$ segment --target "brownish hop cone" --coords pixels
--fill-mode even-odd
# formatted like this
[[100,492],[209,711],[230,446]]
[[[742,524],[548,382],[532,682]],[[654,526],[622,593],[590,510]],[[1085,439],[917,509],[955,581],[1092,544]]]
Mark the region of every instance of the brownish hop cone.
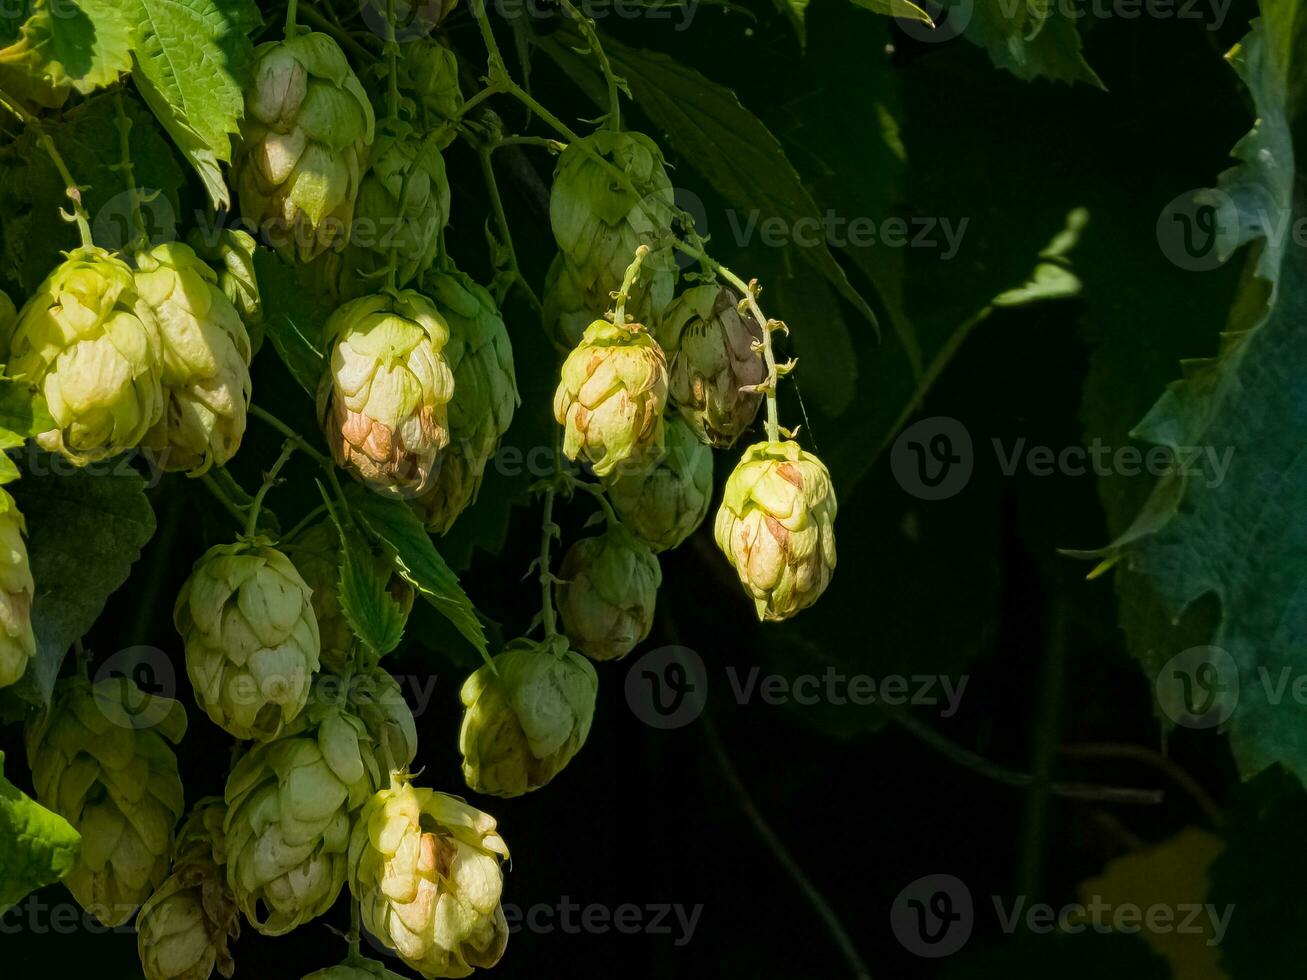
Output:
[[449,339],[449,326],[432,301],[412,289],[368,295],[345,303],[328,320],[323,331],[331,353],[317,395],[318,413],[335,461],[374,491],[393,496],[412,497],[427,489],[434,476],[438,454],[449,442],[448,404],[454,395],[455,380],[443,352]]
[[702,441],[717,448],[729,448],[752,423],[762,402],[763,394],[753,389],[767,377],[763,357],[755,345],[762,342],[762,328],[752,316],[740,313],[738,294],[724,286],[713,284],[692,287],[675,300],[658,330],[670,357],[669,378],[670,397],[677,410]]
[[655,339],[639,324],[628,323],[622,326],[603,320],[595,320],[586,330],[579,345],[566,358],[554,400],[555,419],[565,427],[563,450],[568,459],[584,458],[601,478],[625,461],[662,451],[664,438],[663,412],[667,398],[667,371],[664,353]]
[[784,621],[815,602],[829,584],[837,560],[833,524],[837,509],[835,493],[827,469],[817,457],[802,450],[796,441],[762,442],[749,448],[727,481],[723,501],[715,522],[715,540],[735,569],[761,620]]

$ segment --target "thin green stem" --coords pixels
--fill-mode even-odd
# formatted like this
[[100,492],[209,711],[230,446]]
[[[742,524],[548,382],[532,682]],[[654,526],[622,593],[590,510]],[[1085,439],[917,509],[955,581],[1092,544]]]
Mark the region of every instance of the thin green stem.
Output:
[[291,439],[287,439],[278,458],[266,475],[263,482],[255,496],[249,511],[245,529],[245,537],[253,537],[257,530],[259,514],[264,500],[269,491],[277,482],[280,471],[293,455],[297,447],[295,441]]
[[358,899],[351,898],[350,907],[350,930],[348,935],[349,949],[349,958],[354,961],[361,957],[360,945],[361,941],[361,916],[360,903]]
[[568,485],[574,488],[582,490],[591,495],[599,504],[609,527],[619,526],[621,522],[611,505],[602,487],[596,484],[589,483],[571,476],[566,476]]
[[251,416],[259,419],[280,433],[286,438],[296,443],[296,447],[328,471],[334,473],[335,465],[330,459],[311,445],[298,432],[262,407],[257,405],[251,405],[248,412]]
[[317,30],[330,36],[346,50],[361,60],[370,63],[377,60],[377,54],[363,45],[337,24],[322,15],[311,7],[306,7],[298,12],[298,16],[307,22],[311,23]]
[[511,231],[494,171],[492,157],[492,148],[478,145],[478,153],[490,201],[508,259],[510,272],[515,282],[537,312],[543,312],[543,305],[527,281],[521,270],[516,253]]
[[395,7],[395,0],[387,0],[386,33],[384,52],[388,60],[387,116],[392,125],[399,121],[399,107],[398,68],[400,51],[396,36],[395,25],[396,12]]
[[289,531],[284,534],[283,538],[287,540],[292,540],[307,527],[318,519],[330,509],[326,503],[319,505],[313,509],[303,518]]
[[246,510],[234,502],[227,494],[211,474],[206,472],[200,476],[200,481],[218,502],[241,526],[245,525],[247,518]]
[[621,132],[621,116],[620,91],[617,79],[595,29],[594,21],[580,12],[570,0],[560,0],[561,5],[566,13],[574,18],[580,31],[596,60],[605,79],[608,91],[609,109],[607,124],[609,129],[614,132]]
[[285,39],[292,39],[295,35],[297,25],[296,20],[297,4],[298,0],[288,0],[285,20],[284,35]]
[[620,290],[617,296],[613,323],[620,327],[626,328],[625,307],[628,299],[638,277],[643,262],[650,253],[649,246],[642,244],[637,247],[633,260],[626,269]]
[[76,182],[67,167],[52,138],[45,132],[38,119],[22,107],[20,103],[6,93],[0,93],[0,106],[6,109],[25,125],[36,133],[38,141],[51,159],[65,185],[65,191],[73,205],[73,211],[70,220],[77,224],[82,247],[87,248],[93,247],[93,240],[91,235],[88,216],[83,206],[82,197],[82,186]]
[[116,168],[123,174],[127,189],[132,220],[136,233],[135,238],[127,244],[127,252],[148,245],[149,237],[141,210],[142,196],[136,183],[131,150],[130,134],[132,123],[126,112],[122,86],[117,86],[114,95],[117,128],[119,132],[120,154],[120,161]]
[[541,590],[541,616],[546,638],[550,639],[557,635],[556,619],[552,598],[552,588],[553,580],[550,564],[550,553],[551,543],[558,530],[553,521],[553,509],[556,492],[556,484],[551,483],[544,493],[542,516],[541,549],[539,560],[539,579]]

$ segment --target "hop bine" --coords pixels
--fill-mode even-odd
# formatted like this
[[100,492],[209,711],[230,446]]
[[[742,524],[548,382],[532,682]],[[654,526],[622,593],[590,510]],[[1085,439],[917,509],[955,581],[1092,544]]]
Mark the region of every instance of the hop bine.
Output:
[[16,683],[24,674],[31,659],[36,654],[36,643],[31,620],[32,603],[35,588],[24,538],[26,531],[25,521],[14,500],[7,491],[0,489],[0,688]]
[[566,637],[555,636],[539,643],[525,638],[514,640],[489,664],[478,669],[464,683],[460,696],[465,709],[460,735],[465,782],[475,791],[502,797],[517,796],[544,786],[560,772],[585,743],[592,722],[597,692],[597,675],[587,659],[567,649]]
[[403,773],[394,773],[390,787],[375,794],[361,812],[352,835],[349,857],[351,892],[359,902],[364,926],[424,978],[466,977],[477,967],[489,968],[499,961],[508,941],[508,927],[501,905],[502,879],[501,860],[508,858],[508,849],[496,829],[494,819],[457,798],[411,785]]
[[83,839],[76,865],[63,881],[77,901],[103,924],[112,928],[126,923],[168,874],[174,827],[184,810],[183,791],[175,755],[167,743],[179,743],[186,730],[186,713],[179,702],[145,694],[124,676],[92,684],[82,676],[70,676],[57,683],[49,708],[29,724],[24,735],[38,801],[69,821]]
[[215,723],[239,739],[267,739],[276,737],[305,708],[320,656],[320,635],[311,604],[311,590],[289,559],[262,537],[210,549],[197,563],[177,597],[173,620],[184,641],[187,669],[199,705]]
[[601,535],[577,541],[564,556],[556,589],[558,608],[566,633],[579,650],[596,661],[622,659],[647,637],[652,627],[657,593],[662,579],[658,559],[649,548],[622,525],[614,524]]
[[434,304],[418,292],[407,290],[365,296],[344,304],[329,318],[324,329],[330,347],[329,366],[318,389],[318,412],[334,459],[372,489],[393,496],[414,496],[427,489],[435,473],[437,455],[449,442],[448,404],[453,396],[455,381],[443,352],[449,339],[449,327]]
[[138,294],[130,267],[118,257],[94,246],[75,249],[50,274],[20,311],[6,355],[8,375],[25,379],[42,393],[56,427],[35,437],[41,448],[61,453],[77,465],[85,465],[136,447],[163,413],[162,360],[158,321]]
[[329,249],[342,247],[348,239],[360,180],[374,135],[374,114],[365,92],[336,42],[323,33],[307,33],[260,45],[255,52],[253,83],[245,98],[245,114],[234,167],[240,206],[245,217],[257,224],[274,247],[287,258],[307,263]]
[[772,442],[763,442],[750,447],[728,479],[715,524],[715,540],[735,569],[761,620],[785,620],[814,603],[829,584],[837,559],[833,525],[838,505],[828,471],[817,457],[802,450],[795,441]]
[[218,275],[185,243],[165,243],[138,257],[134,281],[139,296],[158,322],[162,344],[162,381],[165,400],[164,414],[143,440],[146,446],[156,451],[163,469],[199,475],[214,465],[224,465],[237,452],[244,432],[251,389],[249,369],[252,353],[246,329],[237,310],[218,285]]
[[713,491],[713,455],[711,449],[700,441],[688,424],[681,417],[671,417],[666,423],[664,448],[654,461],[639,461],[633,466],[620,466],[610,477],[606,489],[613,506],[624,526],[656,552],[674,549],[701,525],[709,510]]

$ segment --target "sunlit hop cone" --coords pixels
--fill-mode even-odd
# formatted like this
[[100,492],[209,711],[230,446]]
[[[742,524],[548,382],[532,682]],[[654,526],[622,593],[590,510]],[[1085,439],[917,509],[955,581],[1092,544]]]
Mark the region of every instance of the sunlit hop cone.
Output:
[[245,113],[234,167],[240,206],[244,217],[257,225],[272,245],[286,257],[307,263],[327,249],[343,246],[348,238],[356,195],[374,133],[374,115],[366,94],[337,43],[323,33],[308,33],[260,45],[255,52],[253,82],[245,97]]
[[[355,813],[380,786],[383,771],[364,723],[350,711],[332,703],[314,703],[294,733],[255,746],[234,766],[226,785],[227,878],[241,910],[256,930],[265,935],[282,935],[320,915],[333,905],[344,884],[350,828]],[[396,760],[395,765],[405,765],[410,760]]]
[[664,448],[655,461],[641,460],[630,466],[619,467],[610,477],[607,486],[608,496],[625,527],[656,551],[668,550],[676,547],[698,528],[708,513],[713,491],[713,455],[711,449],[701,442],[683,419],[673,416],[666,423]]
[[828,471],[817,457],[802,450],[796,442],[759,443],[749,448],[729,478],[715,524],[716,542],[735,569],[761,620],[785,620],[814,603],[828,585],[837,561],[833,524],[837,511],[836,498]]
[[595,474],[602,478],[625,460],[639,459],[661,451],[664,439],[663,411],[667,400],[667,370],[663,350],[644,328],[637,324],[618,325],[598,319],[587,328],[580,343],[568,356],[563,364],[561,380],[554,397],[554,418],[565,427],[563,450],[568,459],[584,458],[590,463]]
[[[311,606],[318,626],[321,646],[320,660],[322,667],[342,673],[352,661],[358,642],[340,605],[339,592],[341,561],[341,533],[330,519],[312,524],[286,543],[285,551],[311,590]],[[389,577],[389,593],[407,615],[414,602],[414,590],[396,573]],[[374,556],[355,555],[357,561],[369,560]]]
[[180,702],[143,693],[126,677],[114,677],[94,684],[77,674],[58,681],[49,708],[29,724],[24,737],[38,801],[68,820],[83,838],[76,866],[63,880],[75,899],[102,923],[110,928],[126,923],[168,874],[174,828],[185,807],[175,754],[167,742],[178,743],[186,730],[186,714]]
[[318,389],[318,413],[335,460],[372,489],[394,496],[413,496],[428,488],[435,473],[437,455],[449,442],[448,404],[454,394],[455,380],[444,355],[450,329],[432,301],[413,290],[368,295],[343,304],[328,320],[324,332],[330,345],[329,364]]
[[595,660],[603,661],[623,658],[649,634],[653,621],[657,594],[662,578],[658,559],[648,546],[620,524],[609,528],[601,535],[579,540],[569,549],[562,563],[556,588],[558,609],[566,633],[576,648]]
[[146,980],[207,980],[215,970],[229,979],[236,968],[228,944],[239,937],[239,913],[225,875],[225,842],[223,831],[226,809],[222,800],[211,796],[198,802],[177,835],[172,873],[144,905],[136,920],[138,953]]
[[197,563],[178,595],[173,620],[184,641],[187,669],[198,704],[213,721],[237,738],[266,740],[275,737],[306,707],[313,675],[319,668],[320,637],[310,601],[311,590],[289,559],[264,537],[211,548]]
[[193,229],[186,239],[196,253],[212,266],[217,274],[219,286],[240,315],[250,335],[251,345],[257,352],[262,322],[262,302],[255,266],[258,245],[248,232],[237,229],[223,229],[211,235],[200,229]]
[[[678,274],[673,247],[674,195],[661,152],[653,141],[640,133],[600,131],[570,144],[560,157],[551,192],[550,209],[554,237],[568,266],[555,276],[569,275],[575,292],[598,298],[600,305],[590,311],[593,317],[607,307],[606,297],[622,285],[624,273],[636,248],[643,244],[652,250],[627,298],[632,317],[653,323],[672,299]],[[613,169],[625,176],[620,180]]]
[[503,797],[517,796],[545,785],[566,766],[586,740],[592,723],[597,691],[597,676],[592,665],[582,656],[567,649],[566,637],[557,636],[539,643],[525,638],[512,641],[493,659],[494,667],[482,666],[465,681],[460,695],[465,708],[460,737],[465,782],[475,791]]
[[80,466],[135,448],[163,412],[162,353],[156,319],[137,294],[130,267],[119,258],[99,248],[83,247],[70,252],[67,259],[55,268],[22,308],[8,349],[6,375],[21,378],[37,387],[44,396],[56,427],[35,437],[41,448],[61,453]]
[[334,966],[319,970],[305,976],[302,980],[404,980],[406,979],[386,969],[379,963],[359,956]]
[[455,396],[449,406],[450,446],[441,454],[437,473],[430,489],[414,502],[428,529],[440,533],[448,531],[460,513],[476,499],[485,469],[512,420],[515,409],[520,402],[508,332],[491,295],[461,272],[443,269],[426,277],[422,287],[444,314],[451,334],[444,353],[453,373]]
[[36,651],[36,646],[31,619],[34,585],[24,538],[26,531],[25,521],[14,500],[7,491],[0,489],[0,688],[13,684],[22,677]]
[[767,372],[761,353],[754,345],[762,342],[762,330],[754,318],[740,313],[738,295],[725,286],[703,285],[690,288],[673,302],[658,331],[669,352],[670,399],[703,442],[722,449],[731,446],[752,423],[763,400],[762,392],[745,389],[762,384]]
[[435,38],[423,38],[403,45],[400,66],[400,89],[414,103],[418,131],[435,135],[437,147],[443,149],[453,142],[456,134],[455,125],[461,120],[464,99],[460,84],[457,58],[452,49]]
[[406,776],[396,772],[390,787],[372,796],[354,827],[349,856],[351,892],[360,903],[363,925],[387,947],[395,950],[404,963],[427,978],[466,977],[476,968],[489,968],[499,961],[508,941],[508,926],[501,906],[502,878],[500,863],[509,853],[493,818],[455,797],[410,785]]
[[249,369],[252,348],[240,314],[219,286],[217,274],[185,243],[164,243],[137,257],[136,290],[158,323],[163,355],[164,414],[143,440],[157,455],[162,469],[200,475],[214,465],[224,465],[238,450],[246,425],[246,414],[251,392]]

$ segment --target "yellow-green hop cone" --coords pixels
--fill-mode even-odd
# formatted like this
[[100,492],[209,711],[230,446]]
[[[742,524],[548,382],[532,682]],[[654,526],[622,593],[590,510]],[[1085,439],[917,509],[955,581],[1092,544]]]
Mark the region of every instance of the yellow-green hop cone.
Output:
[[567,649],[566,637],[556,636],[540,643],[524,638],[512,641],[493,659],[494,670],[487,664],[473,673],[463,685],[460,696],[465,709],[460,735],[464,780],[473,791],[504,797],[517,796],[544,786],[560,772],[585,743],[593,719],[598,681],[593,666],[582,656]]
[[237,738],[266,740],[276,737],[305,707],[320,657],[320,636],[311,603],[311,590],[288,557],[264,537],[213,547],[200,558],[178,596],[174,610],[174,623],[184,642],[187,668],[197,703],[215,723]]
[[70,676],[57,683],[49,708],[28,724],[25,734],[27,756],[39,802],[66,819],[82,836],[82,847],[75,866],[63,881],[80,905],[106,926],[117,927],[128,920],[168,875],[174,828],[184,811],[183,789],[172,747],[185,735],[186,715],[181,703],[144,693],[123,676],[93,684],[81,676]]
[[784,621],[815,602],[828,585],[837,561],[833,524],[838,506],[828,470],[817,457],[802,450],[795,441],[751,445],[729,478],[715,524],[715,540],[735,569],[761,620]]
[[219,286],[240,315],[250,335],[251,347],[257,353],[262,337],[262,301],[254,262],[259,246],[248,232],[237,229],[223,229],[214,234],[207,234],[199,229],[193,229],[186,239],[196,253],[212,266],[217,274]]
[[659,332],[670,353],[669,380],[671,401],[703,442],[718,448],[730,447],[752,423],[762,402],[762,393],[744,389],[761,384],[766,378],[764,359],[754,345],[763,341],[761,328],[752,316],[741,315],[738,307],[739,297],[731,289],[717,285],[701,285],[685,291],[668,310]]
[[555,419],[565,427],[563,450],[568,459],[585,458],[596,475],[603,477],[624,461],[649,457],[662,451],[664,439],[663,411],[667,401],[667,368],[662,348],[638,323],[620,326],[598,319],[587,328],[580,343],[566,358],[553,404]]
[[232,977],[235,966],[228,943],[239,936],[239,913],[225,876],[225,848],[222,828],[226,811],[223,800],[211,797],[198,801],[178,835],[174,855],[173,872],[143,906],[136,920],[138,954],[146,980],[207,980],[215,970],[224,977]]
[[131,269],[119,258],[100,248],[84,247],[68,253],[68,258],[54,269],[20,311],[9,349],[6,373],[29,382],[41,391],[56,426],[35,439],[46,450],[60,452],[78,466],[97,461],[136,447],[163,412],[162,351],[156,319],[137,294]]
[[413,503],[429,530],[444,534],[468,505],[475,501],[487,465],[510,424],[519,401],[512,348],[504,322],[490,294],[464,274],[451,269],[434,272],[423,280],[423,288],[444,314],[451,334],[444,352],[453,374],[455,395],[449,406],[450,445],[440,456],[438,470],[431,487]]
[[359,956],[334,966],[315,971],[305,976],[302,980],[404,980],[406,979],[386,969],[379,963]]
[[318,389],[318,413],[334,459],[372,489],[390,496],[413,497],[427,489],[435,474],[438,454],[449,442],[448,406],[456,385],[444,353],[450,330],[433,302],[414,290],[363,296],[341,306],[328,320],[324,331],[330,347],[329,364]]
[[619,467],[610,477],[606,488],[611,502],[625,527],[657,552],[674,549],[701,525],[709,510],[713,491],[713,458],[711,449],[702,443],[683,419],[673,416],[666,423],[664,448],[655,461],[641,460],[630,466]]
[[466,977],[477,968],[489,968],[500,960],[508,940],[508,926],[500,903],[503,879],[500,862],[510,855],[493,818],[455,797],[412,786],[404,774],[395,773],[390,787],[375,794],[364,808],[354,828],[349,855],[351,892],[360,903],[362,921],[367,930],[425,978]]
[[285,258],[307,263],[328,249],[341,247],[347,241],[360,181],[374,134],[374,116],[369,100],[336,41],[321,33],[308,33],[262,44],[256,49],[253,82],[245,97],[245,111],[234,167],[241,211]]
[[323,710],[321,719],[273,741],[256,744],[234,767],[225,786],[227,879],[241,911],[256,930],[268,936],[283,935],[329,910],[345,884],[350,827],[353,816],[380,784],[381,774],[365,725],[351,713],[332,707]]
[[599,536],[578,540],[568,551],[562,563],[556,588],[558,611],[567,635],[578,650],[595,660],[604,661],[619,659],[631,652],[637,644],[647,637],[652,627],[658,590],[662,580],[658,559],[650,548],[622,525],[614,525]]
[[34,584],[24,537],[26,530],[25,521],[14,500],[7,491],[0,489],[0,688],[13,684],[23,676],[31,659],[36,654],[36,644],[31,621]]
[[373,753],[384,770],[386,766],[406,767],[415,759],[418,748],[416,722],[398,683],[392,675],[379,666],[352,674],[347,683],[349,710],[362,721],[370,739]]
[[219,286],[217,274],[185,243],[164,243],[138,257],[134,283],[142,301],[154,314],[162,341],[164,414],[143,440],[155,453],[162,469],[200,475],[214,465],[223,466],[238,450],[244,433],[251,390],[249,367],[252,354],[248,335],[239,313]]

